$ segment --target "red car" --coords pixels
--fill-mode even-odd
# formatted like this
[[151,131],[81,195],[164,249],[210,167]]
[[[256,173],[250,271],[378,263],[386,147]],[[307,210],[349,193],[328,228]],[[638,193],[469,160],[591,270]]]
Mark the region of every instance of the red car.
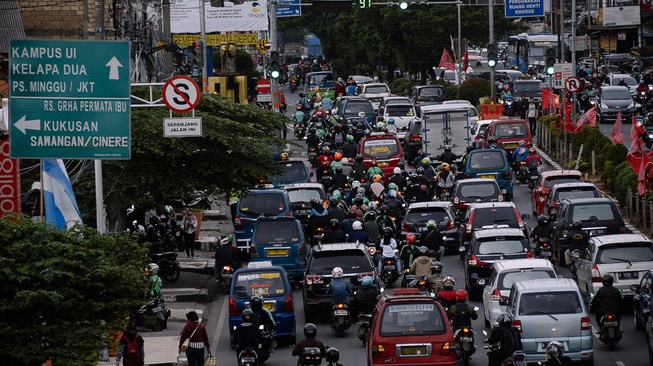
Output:
[[434,297],[413,288],[395,289],[392,295],[385,296],[380,298],[370,321],[370,326],[366,340],[367,365],[371,366],[378,365],[408,366],[426,365],[454,366],[456,362],[454,340],[453,333],[444,309]]
[[583,181],[581,172],[574,170],[555,170],[551,171],[542,172],[539,177],[531,194],[531,199],[533,214],[536,215],[540,215],[544,213],[545,203],[547,199],[550,189],[556,184],[562,183],[581,182]]
[[404,155],[401,143],[396,135],[379,132],[375,132],[361,139],[359,145],[359,152],[364,158],[364,162],[368,168],[372,165],[372,161],[377,161],[378,165],[382,170],[384,174],[384,181],[387,182],[397,164],[404,159]]
[[483,148],[490,148],[490,144],[489,139],[493,137],[497,137],[497,145],[506,152],[510,159],[512,159],[512,152],[518,147],[521,140],[525,140],[527,148],[532,146],[532,135],[528,125],[523,119],[498,119],[489,124],[485,131],[483,143]]

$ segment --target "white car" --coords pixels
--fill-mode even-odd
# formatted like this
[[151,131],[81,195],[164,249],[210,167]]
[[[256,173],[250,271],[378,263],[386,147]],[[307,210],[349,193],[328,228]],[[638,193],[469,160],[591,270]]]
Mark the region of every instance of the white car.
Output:
[[494,263],[488,282],[483,289],[482,298],[484,310],[484,318],[485,326],[493,328],[498,327],[497,319],[500,314],[506,311],[506,307],[499,304],[500,298],[509,296],[513,283],[520,281],[535,279],[556,278],[557,275],[553,266],[549,260],[543,259],[512,259],[498,261]]
[[416,113],[414,105],[410,102],[407,102],[402,104],[397,104],[393,103],[385,106],[379,115],[382,119],[384,123],[388,122],[390,118],[394,119],[397,130],[397,136],[401,141],[403,139],[410,121],[416,118]]
[[477,120],[470,128],[471,139],[471,143],[475,148],[479,148],[483,142],[485,131],[490,123],[494,121],[492,118],[487,120]]
[[359,95],[371,101],[375,110],[377,110],[381,101],[383,98],[391,95],[390,89],[387,84],[381,83],[368,83],[360,86],[360,91]]

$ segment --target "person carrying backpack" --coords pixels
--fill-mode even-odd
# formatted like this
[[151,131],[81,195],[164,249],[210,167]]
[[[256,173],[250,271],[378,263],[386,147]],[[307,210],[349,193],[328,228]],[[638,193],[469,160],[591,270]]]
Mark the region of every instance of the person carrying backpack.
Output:
[[497,318],[498,328],[493,329],[490,337],[484,341],[484,343],[493,344],[500,343],[500,348],[491,351],[488,355],[488,366],[500,366],[504,360],[512,355],[516,350],[523,350],[523,347],[520,334],[517,328],[513,327],[512,324],[513,319],[511,315],[507,313],[503,313]]
[[451,322],[454,329],[466,326],[471,326],[472,320],[476,320],[478,316],[475,310],[470,305],[466,303],[467,297],[467,291],[460,289],[456,291],[456,304],[449,308],[447,312],[447,317]]
[[136,326],[133,324],[129,324],[126,331],[123,334],[119,342],[119,346],[116,359],[116,365],[120,365],[122,359],[122,366],[143,366],[145,354],[144,351],[144,340],[136,330]]

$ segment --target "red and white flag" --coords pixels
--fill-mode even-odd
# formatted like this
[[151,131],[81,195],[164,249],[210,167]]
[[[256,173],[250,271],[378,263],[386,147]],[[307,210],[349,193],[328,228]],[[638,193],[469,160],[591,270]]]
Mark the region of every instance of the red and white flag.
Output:
[[449,69],[447,70],[455,71],[455,65],[453,60],[448,52],[445,47],[443,51],[439,64],[439,68]]
[[630,134],[630,147],[628,151],[629,156],[630,155],[639,152],[641,152],[640,137],[638,136],[640,136],[639,132],[641,129],[637,124],[635,117],[633,115],[632,119],[631,123],[632,123]]
[[638,185],[637,189],[640,196],[643,196],[646,191],[647,175],[646,171],[648,167],[650,169],[651,161],[647,154],[641,153],[642,157],[639,168],[638,175]]
[[596,127],[596,107],[593,107],[587,111],[577,122],[576,127],[573,133],[578,133],[582,131],[586,125],[592,126]]
[[611,131],[610,135],[613,142],[613,144],[624,144],[624,140],[622,132],[622,117],[620,109],[619,109],[617,117],[614,125]]
[[463,63],[463,72],[467,72],[467,70],[469,66],[469,55],[468,51],[466,51],[464,56]]

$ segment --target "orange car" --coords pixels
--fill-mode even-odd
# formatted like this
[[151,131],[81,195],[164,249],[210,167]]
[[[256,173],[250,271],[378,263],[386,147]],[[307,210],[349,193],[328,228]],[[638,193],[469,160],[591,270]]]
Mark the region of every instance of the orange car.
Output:
[[550,190],[556,184],[562,183],[581,182],[583,181],[581,172],[574,170],[555,170],[551,171],[546,171],[541,173],[531,194],[532,211],[534,215],[540,215],[544,213],[545,204]]

